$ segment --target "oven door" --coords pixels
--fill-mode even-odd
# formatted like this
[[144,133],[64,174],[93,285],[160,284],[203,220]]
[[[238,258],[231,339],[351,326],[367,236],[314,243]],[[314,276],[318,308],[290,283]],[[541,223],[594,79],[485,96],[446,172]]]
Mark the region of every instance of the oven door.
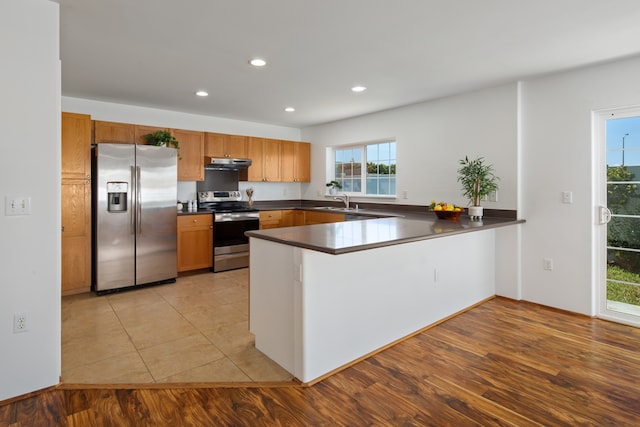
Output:
[[213,266],[212,271],[216,272],[247,267],[249,264],[249,238],[243,234],[247,231],[259,229],[259,219],[255,218],[227,221],[216,221],[214,224],[214,247]]

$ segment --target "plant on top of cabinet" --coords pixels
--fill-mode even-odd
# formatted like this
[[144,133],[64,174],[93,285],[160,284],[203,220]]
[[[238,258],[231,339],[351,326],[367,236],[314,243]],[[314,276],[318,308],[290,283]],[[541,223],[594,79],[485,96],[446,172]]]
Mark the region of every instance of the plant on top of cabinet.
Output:
[[483,216],[483,208],[479,205],[482,198],[497,190],[498,186],[497,181],[500,179],[493,173],[493,166],[485,164],[484,158],[480,157],[474,160],[469,160],[466,155],[464,159],[459,160],[461,167],[458,171],[458,181],[461,182],[464,196],[469,199],[471,205],[469,208],[469,216],[478,219]]
[[179,150],[179,141],[173,136],[169,130],[158,130],[158,131],[144,135],[144,137],[149,145],[162,146],[172,146]]

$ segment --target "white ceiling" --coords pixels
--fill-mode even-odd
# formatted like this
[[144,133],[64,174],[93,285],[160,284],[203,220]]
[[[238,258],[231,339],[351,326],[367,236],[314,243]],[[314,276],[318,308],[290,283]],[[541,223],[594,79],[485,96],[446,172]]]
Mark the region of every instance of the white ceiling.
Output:
[[[597,63],[640,53],[640,0],[69,0],[57,0],[61,6],[62,95],[295,127],[323,123],[513,81],[530,76]],[[247,64],[252,56],[267,59],[268,65],[258,70]],[[369,90],[356,95],[349,90],[355,83],[367,86]],[[199,88],[210,92],[208,99],[193,96]],[[286,105],[296,107],[295,113],[283,112]]]

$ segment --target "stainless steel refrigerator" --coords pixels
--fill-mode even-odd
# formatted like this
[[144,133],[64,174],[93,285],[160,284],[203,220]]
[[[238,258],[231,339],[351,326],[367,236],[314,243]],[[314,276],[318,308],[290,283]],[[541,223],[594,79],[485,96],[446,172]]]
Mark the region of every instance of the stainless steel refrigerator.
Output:
[[93,189],[93,288],[98,294],[134,286],[155,283],[173,282],[177,276],[176,252],[177,248],[177,156],[176,149],[146,145],[100,143],[92,149]]

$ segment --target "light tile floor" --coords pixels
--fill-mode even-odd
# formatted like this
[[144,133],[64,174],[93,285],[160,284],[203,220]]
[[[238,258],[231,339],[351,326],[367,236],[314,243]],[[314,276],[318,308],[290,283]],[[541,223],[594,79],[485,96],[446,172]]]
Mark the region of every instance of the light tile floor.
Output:
[[253,335],[248,331],[248,269],[215,273],[202,273],[180,277],[175,284],[161,285],[101,296],[92,293],[63,297],[62,302],[62,382],[68,384],[113,384],[211,382],[269,382],[292,381],[291,375],[255,348]]

